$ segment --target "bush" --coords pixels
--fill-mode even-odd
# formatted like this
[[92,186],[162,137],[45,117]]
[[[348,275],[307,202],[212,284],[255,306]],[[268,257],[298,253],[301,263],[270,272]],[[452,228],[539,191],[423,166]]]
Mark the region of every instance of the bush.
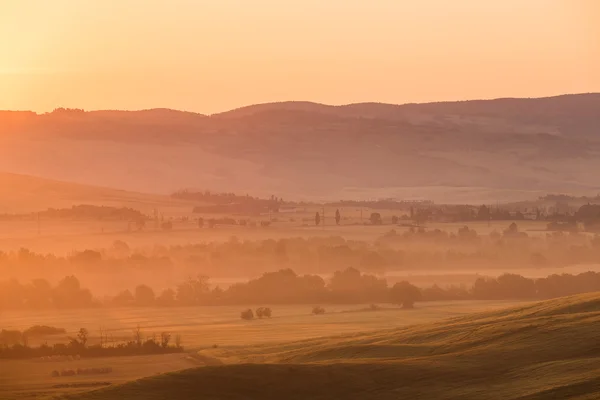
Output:
[[263,318],[263,317],[267,318],[271,318],[272,312],[270,308],[268,307],[259,307],[256,311],[256,316],[259,318]]
[[241,313],[241,318],[245,320],[250,320],[254,319],[254,314],[252,310],[251,309],[247,309]]
[[324,308],[319,306],[315,306],[312,311],[312,314],[315,315],[321,315],[325,313],[325,309]]

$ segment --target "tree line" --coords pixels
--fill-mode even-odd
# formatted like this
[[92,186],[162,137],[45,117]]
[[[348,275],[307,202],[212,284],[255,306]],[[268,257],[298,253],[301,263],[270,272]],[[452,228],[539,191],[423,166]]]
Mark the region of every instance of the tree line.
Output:
[[588,272],[576,275],[565,274],[533,279],[514,274],[504,274],[496,278],[478,278],[472,287],[438,286],[419,288],[407,282],[400,282],[390,286],[385,278],[363,273],[354,267],[335,272],[328,281],[317,275],[300,275],[289,269],[265,273],[258,278],[235,284],[225,289],[211,286],[208,276],[190,277],[175,287],[156,292],[153,288],[142,284],[131,290],[126,290],[113,297],[101,301],[94,298],[89,290],[80,287],[79,281],[73,276],[66,277],[54,287],[42,280],[35,280],[28,284],[11,281],[0,283],[0,307],[7,309],[22,309],[108,307],[162,307],[264,304],[395,303],[409,308],[417,301],[462,300],[545,299],[587,292],[600,291],[600,272]]
[[51,346],[45,343],[36,347],[29,345],[27,332],[11,331],[4,330],[0,331],[0,359],[21,359],[30,358],[53,359],[64,356],[89,358],[159,354],[178,353],[184,351],[181,340],[181,336],[177,335],[173,338],[171,333],[163,332],[158,336],[145,336],[138,326],[133,330],[131,339],[118,343],[109,343],[108,337],[105,332],[100,331],[100,339],[98,343],[91,345],[89,343],[90,332],[85,328],[81,328],[74,337],[69,337],[68,343],[56,343]]
[[175,271],[179,274],[196,275],[199,271],[210,276],[222,278],[238,277],[241,273],[255,275],[263,272],[289,268],[300,273],[319,274],[331,273],[349,266],[374,274],[397,270],[492,268],[562,266],[578,263],[600,263],[600,235],[592,236],[574,232],[550,232],[543,236],[530,236],[519,229],[518,224],[512,223],[504,229],[483,236],[466,225],[454,232],[413,227],[403,231],[391,230],[373,242],[346,239],[340,236],[254,240],[241,240],[233,236],[227,242],[204,242],[192,244],[167,246],[158,245],[147,249],[133,249],[124,241],[115,241],[113,245],[104,249],[88,249],[63,256],[39,253],[24,248],[17,251],[0,252],[0,275],[16,277],[33,276],[41,278],[92,273],[102,275],[142,271],[156,277],[169,276]]

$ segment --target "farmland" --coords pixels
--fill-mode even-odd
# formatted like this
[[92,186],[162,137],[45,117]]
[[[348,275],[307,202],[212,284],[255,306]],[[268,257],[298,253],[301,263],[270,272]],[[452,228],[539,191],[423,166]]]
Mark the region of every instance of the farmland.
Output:
[[217,360],[226,365],[195,368],[92,391],[68,398],[85,400],[140,399],[163,399],[171,396],[240,399],[250,395],[256,398],[291,399],[318,398],[383,399],[420,397],[440,399],[596,399],[600,391],[598,376],[600,369],[595,326],[600,318],[600,298],[598,294],[588,294],[474,314],[439,321],[393,329],[285,343],[203,350],[199,354],[206,359]]
[[381,305],[382,309],[377,311],[362,311],[370,306],[356,304],[348,305],[323,305],[327,314],[320,316],[311,315],[311,306],[271,306],[274,316],[270,319],[244,321],[240,319],[240,312],[249,307],[225,306],[166,308],[95,309],[77,310],[57,310],[50,313],[42,311],[3,311],[2,319],[5,328],[23,330],[35,324],[55,326],[68,330],[64,336],[45,337],[44,341],[63,341],[69,336],[75,336],[78,329],[84,327],[90,331],[90,344],[96,342],[100,327],[115,341],[130,340],[133,331],[138,325],[147,336],[166,331],[181,335],[185,348],[200,348],[215,345],[234,345],[295,340],[340,334],[390,328],[426,322],[444,318],[509,306],[517,302],[507,301],[455,301],[451,302],[430,302],[421,304],[417,310],[402,310],[392,305]]

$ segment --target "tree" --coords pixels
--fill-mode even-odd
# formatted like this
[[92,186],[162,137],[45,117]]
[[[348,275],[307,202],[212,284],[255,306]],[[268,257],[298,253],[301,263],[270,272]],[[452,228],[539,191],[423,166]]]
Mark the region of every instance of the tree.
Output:
[[262,319],[263,317],[267,318],[271,318],[271,309],[268,307],[258,307],[255,314],[258,318]]
[[320,225],[321,218],[319,212],[316,212],[315,217],[315,225],[318,226]]
[[88,330],[86,328],[82,328],[78,331],[77,336],[77,337],[82,346],[85,347],[87,343],[89,334]]
[[175,302],[175,296],[176,294],[174,290],[169,288],[164,290],[163,291],[156,299],[157,304],[161,306],[170,306],[174,304]]
[[170,334],[167,332],[162,332],[161,335],[161,345],[163,348],[167,348],[171,339],[171,334]]
[[250,320],[254,319],[254,314],[252,310],[251,309],[247,309],[241,313],[241,318],[245,320]]
[[504,235],[507,236],[518,236],[519,234],[519,230],[517,224],[514,222],[512,222],[509,226],[504,232]]
[[381,279],[371,275],[363,274],[355,268],[350,267],[342,271],[335,271],[331,279],[328,286],[333,297],[338,301],[354,301],[361,302],[385,300],[388,292],[387,283],[385,279]]
[[141,347],[142,345],[143,338],[141,329],[139,325],[137,325],[137,326],[133,331],[133,340],[137,347]]
[[146,285],[138,285],[135,290],[135,301],[137,305],[144,306],[150,306],[154,304],[155,300],[155,294],[152,288]]
[[340,223],[341,217],[339,210],[340,209],[337,209],[335,215],[335,220],[337,225],[341,224]]
[[491,216],[491,214],[490,210],[487,206],[483,205],[479,208],[477,215],[477,219],[480,220],[489,220]]
[[398,217],[394,215],[393,217],[392,215],[392,220],[391,218],[393,224],[398,224],[399,219]]
[[405,281],[397,283],[390,289],[390,296],[392,303],[398,304],[402,305],[402,308],[413,308],[415,302],[421,299],[421,291],[415,286]]
[[370,221],[372,225],[381,225],[382,223],[382,218],[380,213],[376,212],[370,214]]
[[133,295],[130,290],[126,290],[121,292],[115,296],[112,300],[116,305],[123,306],[128,306],[134,303],[135,300]]
[[178,301],[185,305],[193,305],[202,304],[206,299],[210,293],[210,285],[208,276],[199,275],[195,278],[188,277],[188,279],[177,287],[177,294],[176,296]]

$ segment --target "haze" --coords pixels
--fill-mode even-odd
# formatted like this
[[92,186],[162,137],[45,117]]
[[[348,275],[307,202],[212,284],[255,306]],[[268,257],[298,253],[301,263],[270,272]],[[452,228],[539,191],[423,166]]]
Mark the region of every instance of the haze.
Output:
[[0,10],[0,109],[48,111],[60,106],[90,109],[144,109],[158,107],[212,113],[250,104],[295,99],[337,104],[371,101],[394,103],[509,97],[536,97],[567,93],[600,91],[600,4],[594,0],[418,1],[270,0],[246,1],[221,0],[217,1],[97,0],[84,1],[2,0]]
[[600,1],[566,0],[303,0],[162,0],[0,0],[0,399],[137,400],[191,399],[382,400],[386,399],[491,400],[600,399],[600,355],[598,348],[600,305]]

